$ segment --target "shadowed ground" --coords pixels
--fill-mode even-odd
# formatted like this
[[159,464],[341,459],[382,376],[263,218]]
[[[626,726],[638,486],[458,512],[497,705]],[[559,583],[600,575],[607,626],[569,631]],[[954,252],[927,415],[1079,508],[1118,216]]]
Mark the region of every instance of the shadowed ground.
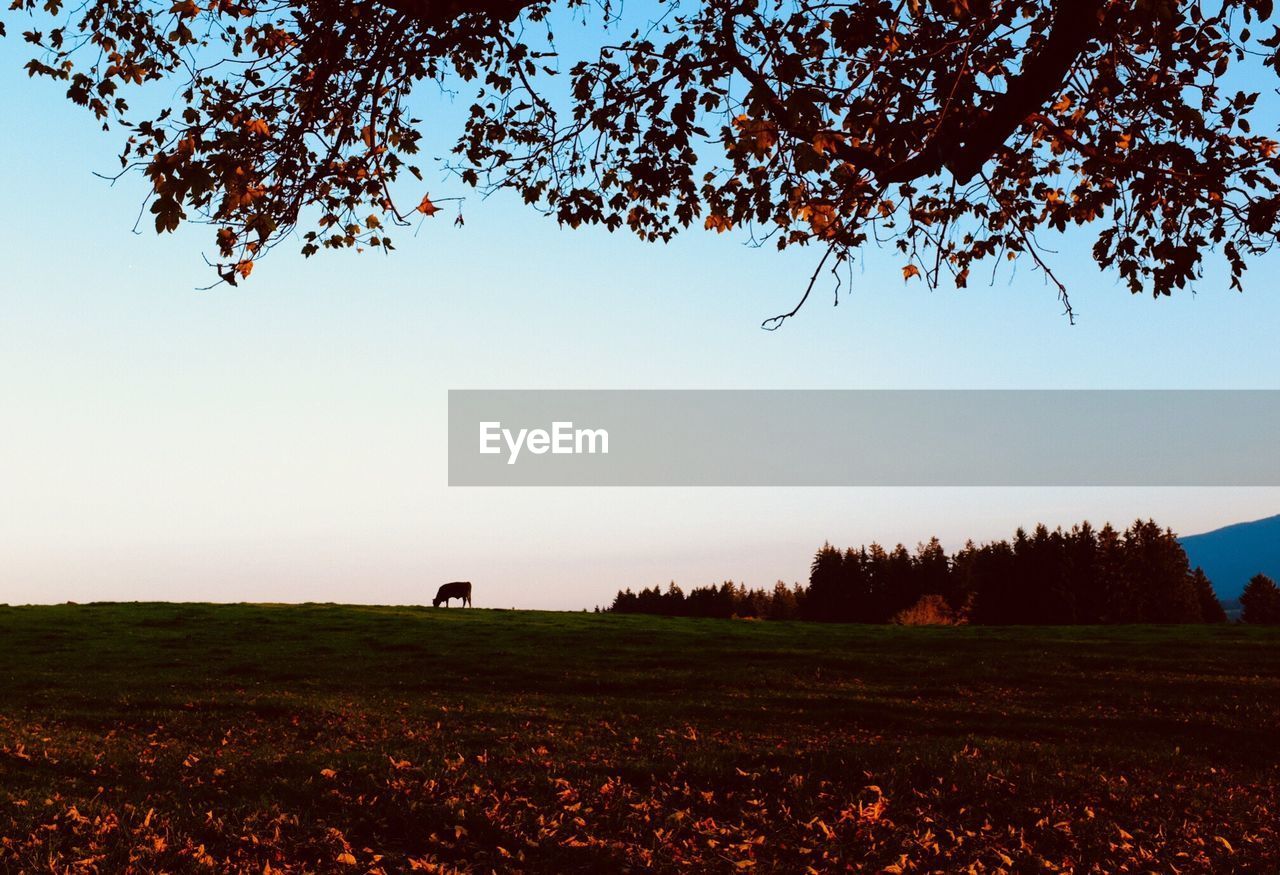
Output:
[[892,628],[507,611],[307,606],[138,604],[0,608],[0,869],[139,870],[456,871],[782,870],[1001,871],[1184,871],[1266,869],[1280,859],[1276,822],[1280,793],[1280,630],[1227,627],[1031,628]]

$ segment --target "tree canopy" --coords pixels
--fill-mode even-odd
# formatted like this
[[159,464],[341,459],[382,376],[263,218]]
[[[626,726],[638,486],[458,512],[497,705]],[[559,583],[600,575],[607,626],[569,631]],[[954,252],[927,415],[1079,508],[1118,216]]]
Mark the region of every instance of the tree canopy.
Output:
[[[1215,4],[1172,0],[699,0],[691,4],[654,0],[643,27],[624,29],[614,7],[580,0],[91,0],[14,0],[4,19],[34,47],[27,71],[66,82],[67,96],[123,136],[122,169],[143,171],[153,185],[148,208],[161,233],[190,221],[210,224],[219,274],[230,282],[248,275],[256,258],[296,231],[307,256],[324,248],[391,247],[396,228],[439,211],[438,202],[471,188],[516,190],[529,205],[570,226],[601,225],[659,242],[692,225],[778,246],[813,245],[821,266],[837,268],[868,243],[898,250],[904,278],[966,286],[979,266],[1026,258],[1047,276],[1071,311],[1039,234],[1090,225],[1094,259],[1135,291],[1166,295],[1197,280],[1210,253],[1223,260],[1237,289],[1248,260],[1274,246],[1280,212],[1280,150],[1274,137],[1251,129],[1266,114],[1257,102],[1280,68],[1280,28],[1266,26],[1272,0],[1224,0]],[[429,99],[414,90],[433,81],[471,101],[447,154],[422,155],[424,131],[434,123]],[[599,25],[600,45],[576,57],[563,57],[550,26],[561,14]],[[423,157],[443,159],[450,175],[410,186],[406,174],[424,178]]]

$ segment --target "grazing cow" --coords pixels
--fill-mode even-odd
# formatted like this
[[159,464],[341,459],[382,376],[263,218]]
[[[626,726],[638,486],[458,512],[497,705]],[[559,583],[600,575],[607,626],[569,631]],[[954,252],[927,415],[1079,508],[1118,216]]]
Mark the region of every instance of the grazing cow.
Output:
[[472,584],[468,581],[457,581],[444,584],[439,589],[433,601],[433,607],[439,607],[442,602],[448,607],[449,601],[454,598],[462,600],[464,606],[471,607]]

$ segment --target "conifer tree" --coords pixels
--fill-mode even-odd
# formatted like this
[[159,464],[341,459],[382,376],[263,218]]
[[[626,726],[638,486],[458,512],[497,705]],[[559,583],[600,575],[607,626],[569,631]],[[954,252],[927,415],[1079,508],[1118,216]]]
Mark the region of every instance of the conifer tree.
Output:
[[1199,603],[1201,623],[1221,623],[1226,622],[1227,618],[1225,611],[1215,593],[1211,583],[1202,568],[1196,566],[1191,576],[1191,582]]
[[1272,579],[1263,573],[1253,577],[1246,586],[1240,598],[1242,609],[1241,622],[1260,625],[1273,625],[1280,624],[1280,590]]

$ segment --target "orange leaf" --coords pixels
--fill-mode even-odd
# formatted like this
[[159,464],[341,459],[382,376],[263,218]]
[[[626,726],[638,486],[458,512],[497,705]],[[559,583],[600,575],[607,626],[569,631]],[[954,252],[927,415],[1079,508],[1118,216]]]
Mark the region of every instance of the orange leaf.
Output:
[[253,260],[245,260],[236,264],[235,271],[243,278],[248,278],[253,268]]
[[802,219],[808,221],[814,233],[821,237],[829,236],[834,231],[837,217],[834,205],[819,203],[810,203],[796,211],[798,216]]
[[815,137],[813,143],[814,149],[820,153],[835,152],[844,141],[844,135],[838,132],[830,131],[820,131]]
[[430,195],[424,195],[424,196],[417,208],[417,211],[427,216],[432,216],[439,211],[439,208],[435,206],[428,196]]
[[759,157],[764,155],[777,143],[777,125],[768,120],[753,119],[744,114],[735,118],[733,123],[741,133],[738,139],[738,145],[746,151]]
[[918,267],[913,264],[907,264],[902,270],[905,281],[913,277],[920,277],[920,272]]

